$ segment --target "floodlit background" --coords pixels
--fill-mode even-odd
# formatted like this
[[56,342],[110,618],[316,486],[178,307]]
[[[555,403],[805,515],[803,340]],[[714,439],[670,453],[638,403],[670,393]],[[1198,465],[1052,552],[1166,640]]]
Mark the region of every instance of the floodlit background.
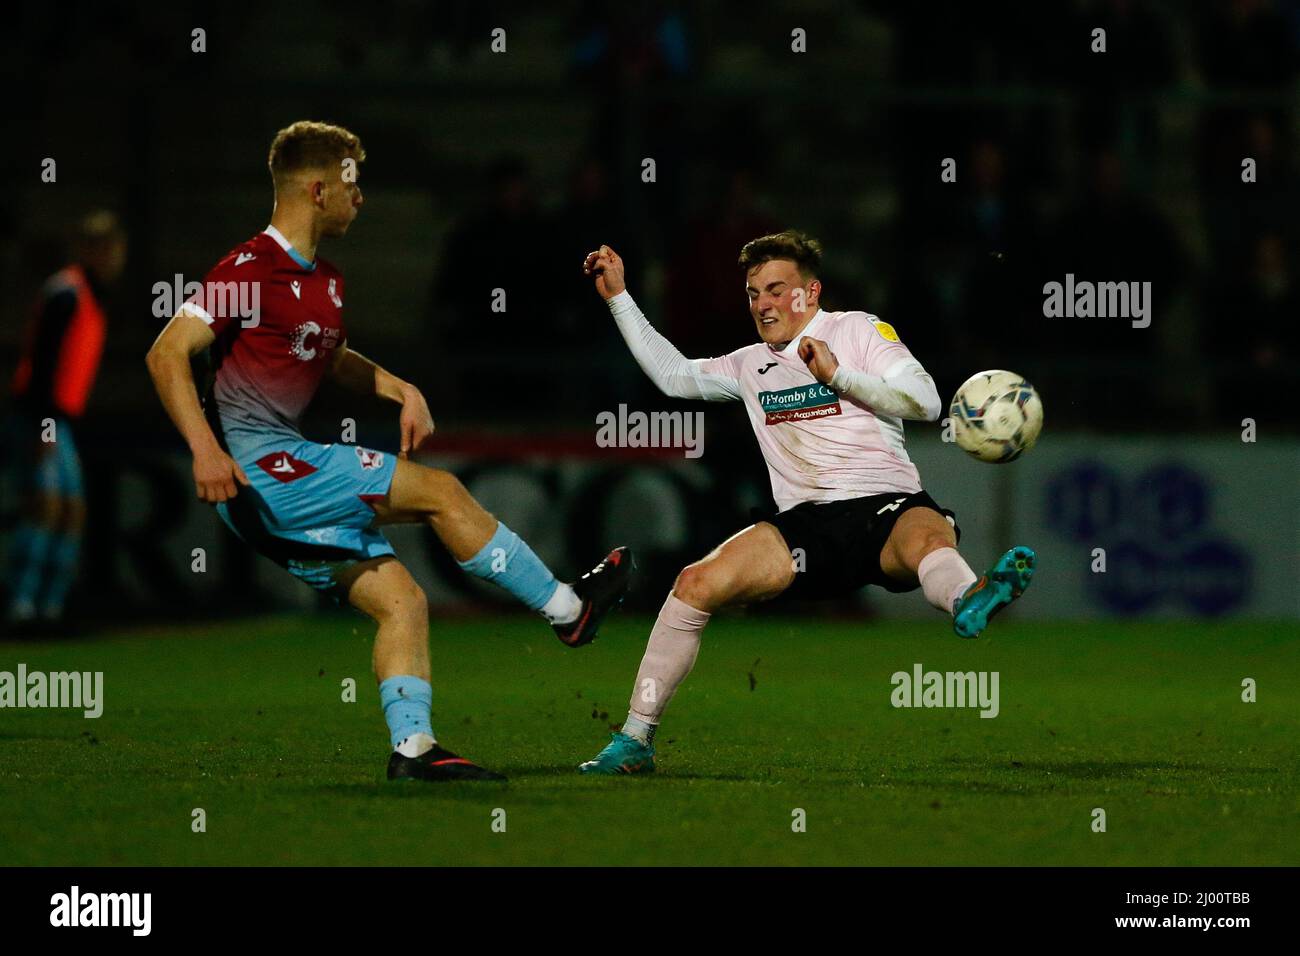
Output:
[[[347,238],[320,249],[346,273],[349,343],[424,388],[441,433],[425,460],[449,467],[561,572],[581,571],[613,544],[634,544],[643,569],[632,603],[656,608],[676,572],[771,503],[766,475],[741,407],[673,404],[655,392],[628,354],[579,264],[586,251],[608,242],[628,260],[630,289],[656,325],[690,357],[719,354],[755,340],[735,259],[748,238],[794,226],[824,241],[826,308],[868,310],[891,322],[948,396],[973,371],[1010,367],[1038,385],[1047,411],[1041,445],[1013,466],[983,466],[942,441],[939,424],[909,424],[909,449],[930,492],[958,513],[968,557],[978,568],[1011,543],[1033,544],[1044,558],[1034,592],[1014,613],[1026,616],[1300,617],[1300,435],[1292,392],[1300,377],[1297,134],[1300,3],[1080,2],[1007,6],[961,3],[550,3],[546,9],[486,2],[278,5],[20,4],[0,39],[6,105],[0,221],[0,373],[10,376],[36,289],[63,262],[66,227],[95,206],[117,210],[131,233],[130,265],[107,302],[112,327],[99,382],[77,436],[88,478],[89,530],[73,606],[82,622],[313,607],[318,597],[242,547],[193,496],[187,454],[153,394],[142,357],[162,323],[152,313],[154,283],[194,279],[270,219],[267,149],[275,130],[303,117],[343,123],[363,138],[365,207]],[[598,449],[595,415],[629,409],[706,411],[704,456]],[[1153,321],[1044,318],[1042,285],[1070,273],[1083,280],[1152,282]],[[437,605],[497,600],[463,579],[428,532],[408,528],[392,536]],[[359,444],[394,449],[396,410],[327,391],[308,416],[307,436],[336,441],[343,417],[357,418]],[[920,596],[862,595],[855,613],[932,616]],[[8,477],[0,501],[0,537],[23,508]],[[208,572],[190,572],[192,548],[208,550]],[[1106,30],[1106,53],[1091,53],[1093,29]],[[57,161],[56,183],[39,178],[45,157]],[[957,182],[940,181],[943,160],[956,160]],[[506,312],[491,311],[494,289],[505,289]],[[192,52],[194,29],[203,28],[207,52]],[[494,29],[504,29],[505,53],[491,52]]]

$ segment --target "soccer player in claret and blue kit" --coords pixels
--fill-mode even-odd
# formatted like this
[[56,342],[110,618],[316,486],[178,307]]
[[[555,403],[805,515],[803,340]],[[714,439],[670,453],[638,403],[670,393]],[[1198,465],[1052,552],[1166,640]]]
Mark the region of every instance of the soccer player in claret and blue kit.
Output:
[[[420,391],[351,348],[343,320],[346,290],[340,270],[316,254],[321,240],[342,238],[363,205],[358,170],[366,155],[357,135],[339,126],[301,120],[278,132],[268,155],[276,199],[269,227],[227,253],[206,276],[201,292],[181,306],[150,349],[147,365],[163,404],[192,451],[196,492],[242,540],[312,587],[335,594],[378,622],[372,658],[392,745],[388,779],[455,780],[505,779],[440,746],[432,729],[427,597],[395,554],[379,527],[393,523],[427,522],[465,572],[496,583],[547,620],[565,645],[590,643],[605,615],[623,600],[633,566],[629,550],[617,547],[573,585],[559,581],[522,539],[482,507],[453,474],[408,460],[434,432],[430,411]],[[399,405],[400,455],[351,445],[315,443],[301,435],[299,419],[325,377],[363,396],[375,396]],[[206,402],[201,404],[190,367],[191,357],[211,349],[215,373]]]
[[994,614],[1020,596],[1029,584],[1036,560],[1033,550],[1019,546],[1006,551],[985,575],[977,577],[957,550],[960,533],[953,512],[940,507],[923,488],[904,447],[902,420],[937,420],[941,405],[935,384],[889,324],[866,312],[821,309],[821,243],[799,232],[789,231],[754,239],[742,248],[739,263],[759,341],[717,358],[689,360],[651,326],[625,287],[623,260],[607,245],[587,255],[584,265],[638,364],[663,392],[672,397],[743,403],[769,472],[776,513],[741,530],[680,573],[652,629],[622,729],[596,757],[580,765],[580,772],[613,775],[654,771],[654,737],[663,711],[697,659],[703,630],[713,613],[724,607],[768,600],[784,594],[811,600],[843,596],[871,584],[896,593],[921,589],[932,605],[952,616],[955,633],[965,638],[978,637]]

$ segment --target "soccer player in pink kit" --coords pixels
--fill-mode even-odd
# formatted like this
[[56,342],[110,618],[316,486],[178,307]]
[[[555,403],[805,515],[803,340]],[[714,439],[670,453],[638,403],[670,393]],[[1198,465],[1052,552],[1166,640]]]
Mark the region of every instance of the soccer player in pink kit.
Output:
[[[208,274],[201,292],[182,305],[149,351],[148,367],[162,402],[193,453],[196,491],[242,539],[307,584],[346,600],[378,622],[373,661],[393,750],[388,763],[388,779],[505,779],[439,746],[432,728],[427,599],[377,527],[384,524],[426,522],[466,572],[495,582],[545,618],[565,644],[576,647],[592,640],[604,615],[623,600],[633,562],[626,549],[616,549],[572,586],[557,580],[522,539],[480,506],[452,474],[408,461],[435,429],[427,404],[418,389],[350,349],[342,318],[345,290],[339,269],[315,255],[320,239],[343,237],[364,201],[356,179],[365,154],[356,135],[325,123],[298,122],[277,133],[268,156],[276,200],[268,229],[233,249]],[[400,404],[400,456],[356,446],[310,442],[299,432],[299,418],[326,376],[357,393]],[[190,357],[211,348],[216,370],[205,410],[200,403],[190,367]]]
[[722,607],[770,599],[784,593],[811,599],[845,595],[871,583],[897,593],[921,588],[932,605],[953,617],[958,636],[976,638],[993,614],[1019,596],[1029,584],[1035,560],[1032,549],[1017,546],[1004,554],[987,574],[978,579],[956,549],[960,533],[952,512],[941,508],[924,490],[904,448],[901,419],[935,421],[942,407],[934,382],[886,323],[864,312],[826,312],[819,307],[821,246],[815,239],[789,231],[749,241],[740,254],[751,311],[761,341],[718,358],[689,360],[653,329],[625,288],[623,261],[607,246],[589,254],[584,264],[639,365],[661,390],[672,397],[743,402],[767,465],[778,513],[735,534],[701,560],[683,568],[656,620],[635,682],[627,721],[598,756],[580,765],[580,772],[611,775],[654,771],[654,734],[666,705],[695,663],[702,631],[712,614]]

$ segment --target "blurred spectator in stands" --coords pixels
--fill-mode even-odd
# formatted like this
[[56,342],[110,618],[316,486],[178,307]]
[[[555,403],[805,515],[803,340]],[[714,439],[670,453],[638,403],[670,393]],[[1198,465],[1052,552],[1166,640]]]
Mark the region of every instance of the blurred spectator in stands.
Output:
[[[1222,110],[1204,118],[1199,161],[1205,220],[1214,270],[1238,273],[1248,270],[1255,239],[1282,226],[1290,228],[1300,191],[1286,161],[1290,150],[1283,146],[1277,119],[1267,111],[1240,110]],[[1244,160],[1253,161],[1253,180],[1243,181]]]
[[66,597],[77,576],[86,512],[81,463],[73,433],[73,424],[83,415],[97,376],[107,334],[105,293],[125,269],[127,235],[113,214],[98,210],[80,221],[73,240],[73,261],[50,277],[42,287],[25,339],[12,386],[14,410],[7,424],[7,447],[23,498],[22,511],[9,548],[7,621],[15,626],[58,625],[64,617]]
[[671,5],[635,0],[613,6],[588,0],[574,19],[573,35],[578,38],[572,50],[573,71],[578,79],[599,84],[628,81],[649,84],[668,77],[685,75],[691,67],[685,17]]
[[1203,77],[1212,87],[1267,89],[1284,88],[1297,72],[1294,26],[1270,0],[1231,0],[1201,7],[1202,17],[1197,39],[1198,55]]
[[[627,211],[632,228],[646,235],[670,230],[680,221],[688,185],[687,174],[693,158],[688,151],[695,138],[685,126],[691,93],[678,82],[687,78],[693,69],[687,17],[675,4],[638,0],[612,5],[587,1],[573,20],[570,34],[577,38],[571,52],[571,74],[595,105],[591,141],[614,180],[616,189],[628,196]],[[654,182],[643,181],[645,159],[654,160]]]
[[[1137,143],[1142,152],[1158,146],[1156,134],[1160,127],[1156,106],[1145,99],[1148,94],[1169,87],[1179,79],[1179,63],[1171,39],[1171,25],[1150,0],[1104,0],[1081,10],[1069,41],[1072,55],[1062,61],[1070,72],[1067,79],[1083,99],[1079,122],[1090,144],[1120,140]],[[1105,30],[1105,53],[1093,52],[1093,30]]]
[[1295,276],[1295,267],[1281,234],[1268,233],[1250,243],[1248,268],[1244,273],[1226,278],[1211,292],[1209,305],[1202,317],[1201,338],[1213,348],[1213,365],[1219,372],[1218,395],[1249,396],[1247,406],[1235,401],[1222,406],[1220,418],[1237,422],[1245,414],[1258,420],[1276,416],[1278,423],[1293,416],[1294,386],[1300,371],[1300,335],[1297,330],[1297,318],[1300,314],[1300,291]]
[[[1293,86],[1299,66],[1294,26],[1275,5],[1262,0],[1234,0],[1204,7],[1199,23],[1196,42],[1203,80],[1213,88],[1237,95],[1202,107],[1198,132],[1198,169],[1215,268],[1240,272],[1250,268],[1247,259],[1257,237],[1270,229],[1296,193],[1286,159],[1291,150],[1287,132],[1293,124]],[[1248,157],[1256,162],[1255,183],[1242,183],[1243,162]]]
[[[1036,322],[1042,300],[1033,281],[1037,274],[1032,259],[1038,235],[1025,191],[1011,183],[1005,151],[999,141],[980,137],[958,161],[958,175],[946,204],[929,203],[929,212],[903,215],[910,220],[900,223],[905,250],[899,265],[896,319],[906,331],[908,345],[940,370],[931,373],[944,379],[944,362],[959,355],[961,363],[993,361],[996,349],[1001,349],[1000,361],[1010,363],[1015,357],[1006,353],[1007,347],[1030,346],[1040,338]],[[991,341],[981,319],[994,316],[1007,333]],[[1020,322],[1034,325],[1021,335]]]
[[553,302],[539,291],[554,277],[547,275],[545,251],[548,241],[537,202],[530,168],[524,160],[510,155],[498,159],[488,168],[485,200],[449,230],[436,274],[429,322],[440,338],[450,337],[476,344],[511,344],[522,348],[547,342],[552,335]]
[[[1152,202],[1132,188],[1124,163],[1115,148],[1107,147],[1092,153],[1087,165],[1086,190],[1058,221],[1054,238],[1044,262],[1047,276],[1043,281],[1064,282],[1066,273],[1072,273],[1077,281],[1152,282],[1153,321],[1159,321],[1161,308],[1167,309],[1182,289],[1191,263],[1170,221]],[[1160,337],[1119,319],[1044,319],[1057,355],[1064,357],[1087,355],[1118,359],[1149,356],[1158,350]]]
[[609,171],[604,161],[593,151],[581,154],[569,171],[566,195],[562,204],[547,220],[548,247],[546,252],[550,260],[548,287],[556,313],[555,332],[557,339],[576,342],[590,334],[592,320],[602,320],[600,303],[592,298],[590,278],[582,274],[581,264],[587,253],[605,243],[618,250],[628,266],[628,286],[643,291],[641,273],[645,266],[643,237],[629,225],[623,197],[611,188]]
[[679,235],[668,238],[668,260],[663,333],[689,358],[720,355],[750,343],[756,337],[747,310],[744,276],[737,263],[743,245],[753,239],[789,228],[802,228],[807,224],[781,222],[761,208],[756,195],[753,168],[740,166],[710,172],[719,183],[706,194],[714,198],[710,205],[694,214]]

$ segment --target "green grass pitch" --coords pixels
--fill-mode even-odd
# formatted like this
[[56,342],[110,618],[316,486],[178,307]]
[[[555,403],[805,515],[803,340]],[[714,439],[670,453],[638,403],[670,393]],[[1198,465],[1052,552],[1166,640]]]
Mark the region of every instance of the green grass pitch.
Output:
[[[723,614],[710,625],[697,667],[671,706],[659,737],[660,773],[637,778],[584,778],[573,768],[598,750],[623,714],[650,620],[615,614],[595,645],[570,651],[533,617],[490,616],[432,622],[436,728],[442,743],[510,776],[509,784],[390,784],[382,778],[389,746],[369,663],[372,627],[364,619],[341,613],[102,633],[89,640],[0,644],[0,669],[104,671],[105,714],[92,721],[73,711],[0,709],[0,844],[10,865],[456,864],[1293,865],[1300,861],[1296,751],[1300,664],[1294,623],[1047,624],[1001,619],[978,641],[957,640],[943,622],[900,623]],[[1000,715],[982,720],[975,710],[894,709],[889,675],[920,662],[927,670],[1000,672]],[[1247,676],[1258,682],[1258,702],[1244,704],[1240,685]],[[342,680],[356,679],[357,702],[342,701]],[[1106,812],[1106,833],[1092,832],[1093,809]],[[206,833],[190,828],[195,807],[206,812]],[[806,833],[791,830],[796,807],[806,812]]]

